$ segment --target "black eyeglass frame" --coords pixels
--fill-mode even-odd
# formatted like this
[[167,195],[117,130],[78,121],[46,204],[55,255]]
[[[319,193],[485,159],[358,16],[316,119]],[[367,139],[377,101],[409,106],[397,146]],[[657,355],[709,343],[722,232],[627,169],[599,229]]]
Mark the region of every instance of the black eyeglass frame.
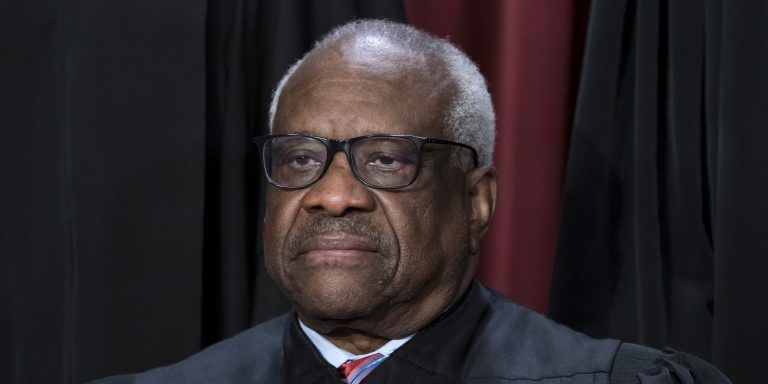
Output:
[[[413,184],[419,175],[422,149],[425,144],[434,144],[458,146],[471,151],[475,169],[479,164],[477,151],[473,147],[466,144],[453,141],[401,134],[373,134],[338,140],[300,133],[288,134],[266,135],[255,137],[251,140],[257,145],[262,170],[269,183],[279,188],[290,189],[299,189],[306,188],[323,178],[333,159],[334,154],[340,151],[344,152],[353,174],[357,180],[369,187],[384,190],[393,190],[405,188]],[[358,141],[377,137],[386,138],[406,138],[415,144],[417,152],[416,172],[409,183],[394,187],[384,187],[371,184],[363,180],[358,173],[351,151],[352,146]],[[302,186],[287,186],[279,184],[271,178],[267,169],[264,146],[268,140],[281,137],[305,137],[315,139],[323,143],[327,151],[327,156],[322,170],[316,179]]]

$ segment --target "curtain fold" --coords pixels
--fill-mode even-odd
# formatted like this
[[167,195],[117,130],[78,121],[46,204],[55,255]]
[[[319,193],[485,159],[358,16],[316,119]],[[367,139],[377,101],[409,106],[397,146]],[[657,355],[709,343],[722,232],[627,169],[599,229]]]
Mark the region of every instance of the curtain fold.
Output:
[[571,141],[558,248],[553,280],[550,314],[554,319],[593,335],[615,337],[659,347],[669,346],[709,358],[736,382],[760,382],[760,363],[766,356],[760,347],[768,341],[764,326],[768,313],[764,275],[768,264],[761,255],[768,254],[765,194],[768,190],[765,147],[768,142],[768,76],[767,5],[763,2],[681,1],[593,1],[592,10]]
[[3,2],[0,18],[3,37],[0,41],[0,97],[2,140],[0,186],[0,282],[1,329],[0,383],[70,383],[98,375],[172,361],[197,348],[200,325],[199,285],[202,226],[204,130],[204,3],[199,1],[39,1]]

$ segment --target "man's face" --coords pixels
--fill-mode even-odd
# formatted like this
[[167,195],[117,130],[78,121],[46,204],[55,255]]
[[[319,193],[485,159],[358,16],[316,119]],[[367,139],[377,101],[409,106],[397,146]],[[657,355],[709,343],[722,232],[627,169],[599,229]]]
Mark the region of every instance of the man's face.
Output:
[[[462,170],[450,166],[450,146],[432,146],[422,152],[419,176],[413,184],[403,189],[386,191],[367,187],[356,179],[343,152],[335,154],[324,177],[307,188],[291,190],[268,187],[265,225],[265,249],[267,269],[294,304],[304,321],[368,321],[379,324],[386,323],[388,317],[414,315],[422,311],[441,312],[468,282],[473,272],[473,264],[468,252],[468,218],[470,206]],[[446,139],[443,123],[452,85],[423,70],[424,62],[386,46],[360,50],[347,46],[326,50],[308,58],[284,88],[275,118],[273,133],[305,133],[333,139],[343,139],[370,134],[407,134]]]

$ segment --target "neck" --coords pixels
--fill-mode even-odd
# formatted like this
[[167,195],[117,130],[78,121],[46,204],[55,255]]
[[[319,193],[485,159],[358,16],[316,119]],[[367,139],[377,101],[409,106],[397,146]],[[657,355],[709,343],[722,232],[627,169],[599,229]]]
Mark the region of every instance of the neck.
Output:
[[356,355],[366,354],[375,351],[391,340],[356,330],[342,328],[323,335],[328,340],[337,347]]
[[447,308],[454,304],[468,289],[471,278],[465,284],[461,284],[456,291],[438,295],[433,292],[429,300],[420,301],[417,306],[396,306],[381,312],[382,314],[351,320],[335,320],[321,319],[310,316],[305,316],[298,310],[298,315],[304,324],[321,334],[334,345],[353,354],[358,355],[373,352],[391,340],[403,338],[416,332],[426,326],[436,318]]

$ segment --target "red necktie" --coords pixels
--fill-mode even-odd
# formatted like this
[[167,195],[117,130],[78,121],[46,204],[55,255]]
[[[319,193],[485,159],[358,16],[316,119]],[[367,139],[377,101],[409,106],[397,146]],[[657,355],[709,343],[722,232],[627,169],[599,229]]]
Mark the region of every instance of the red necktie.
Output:
[[349,384],[358,384],[374,370],[387,356],[377,353],[355,360],[349,360],[341,365],[338,369],[339,375]]

